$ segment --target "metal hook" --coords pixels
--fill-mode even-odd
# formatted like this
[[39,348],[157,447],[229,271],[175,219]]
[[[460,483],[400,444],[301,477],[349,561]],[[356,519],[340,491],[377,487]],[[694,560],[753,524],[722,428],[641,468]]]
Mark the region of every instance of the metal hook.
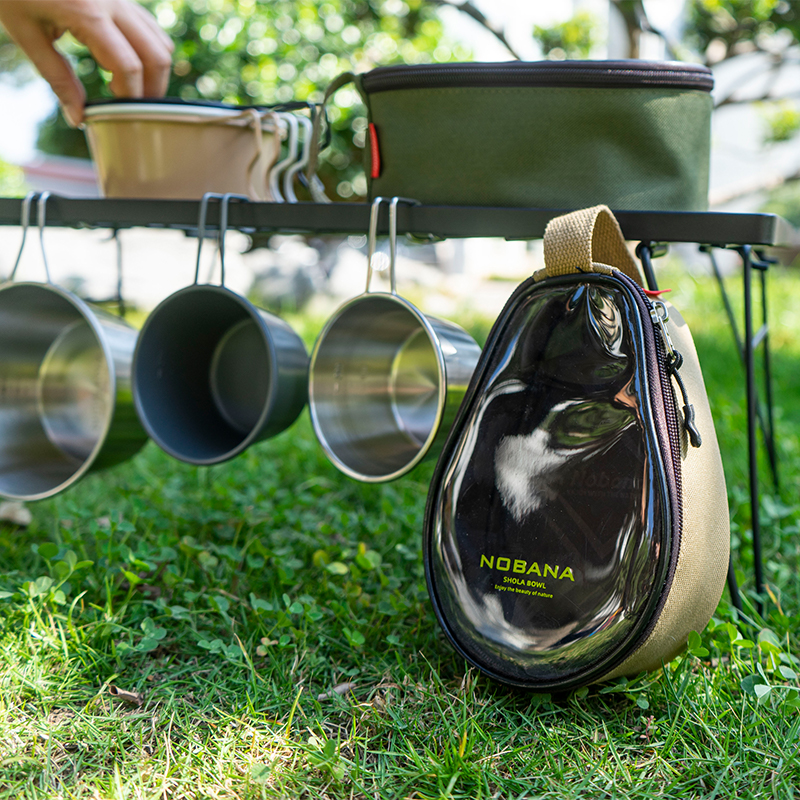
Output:
[[[391,293],[396,295],[396,268],[397,230],[397,207],[399,203],[405,203],[411,205],[421,205],[418,200],[401,197],[393,197],[389,202],[389,238],[390,248],[389,273]],[[372,201],[370,216],[368,243],[368,268],[366,292],[369,291],[373,270],[373,259],[376,250],[377,226],[380,205],[388,199],[381,197],[377,197]]]
[[200,264],[202,248],[206,230],[206,223],[209,200],[214,199],[220,199],[220,222],[217,240],[218,244],[217,251],[220,257],[221,285],[224,286],[225,274],[225,246],[224,241],[228,226],[228,208],[231,200],[239,200],[247,203],[250,198],[245,195],[230,193],[221,194],[207,191],[202,197],[200,202],[198,220],[198,244],[194,284],[197,285],[199,281]]
[[24,198],[21,205],[21,217],[20,224],[22,228],[22,237],[18,253],[13,267],[8,280],[13,282],[25,246],[27,234],[30,222],[30,209],[32,201],[39,194],[32,190]]
[[313,123],[306,117],[299,116],[295,118],[304,132],[303,144],[300,159],[292,165],[288,167],[284,175],[284,194],[288,201],[292,203],[298,202],[293,186],[293,182],[296,175],[300,172],[305,169],[309,161],[311,144],[313,133]]
[[194,281],[195,286],[199,281],[201,255],[205,234],[208,203],[211,198],[221,199],[222,195],[217,193],[207,192],[201,198],[199,209],[197,230],[198,232],[198,244],[196,260],[196,267]]
[[[296,162],[298,149],[298,119],[294,114],[287,112],[280,112],[275,115],[287,126],[289,131],[288,148],[288,153],[287,157],[278,163],[272,168],[269,179],[270,189],[274,202],[284,202],[285,199],[279,188],[280,173]],[[296,202],[296,198],[292,202]]]
[[373,271],[373,261],[376,250],[377,230],[377,225],[380,206],[386,199],[379,196],[374,198],[371,206],[368,237],[367,266],[367,279],[365,291],[369,292]]
[[228,214],[229,204],[231,200],[237,200],[248,203],[250,198],[245,195],[230,193],[226,193],[221,197],[220,204],[220,223],[218,241],[218,250],[220,257],[220,285],[224,287],[225,277],[225,236],[227,232],[228,224]]
[[46,279],[48,284],[52,283],[50,275],[44,243],[43,235],[46,222],[46,205],[48,200],[51,195],[50,191],[43,191],[39,196],[37,202],[37,210],[39,237],[41,253],[45,270]]

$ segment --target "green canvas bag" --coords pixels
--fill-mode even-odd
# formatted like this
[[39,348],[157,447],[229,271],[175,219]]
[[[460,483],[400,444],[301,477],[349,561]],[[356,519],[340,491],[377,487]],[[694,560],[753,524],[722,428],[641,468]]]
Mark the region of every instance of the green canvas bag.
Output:
[[703,630],[721,598],[728,566],[729,520],[724,476],[710,408],[691,334],[676,309],[645,291],[639,267],[625,246],[619,226],[607,207],[598,206],[553,219],[545,232],[545,269],[518,286],[492,329],[433,475],[425,515],[423,553],[430,597],[440,624],[458,653],[489,676],[509,684],[549,693],[660,667],[683,649],[690,632]]
[[353,80],[366,107],[369,125],[364,158],[370,196],[408,196],[427,204],[533,207],[571,209],[602,203],[619,210],[707,210],[713,77],[709,69],[692,63],[629,61],[566,61],[435,64],[381,67],[357,76],[346,72],[332,83],[327,95]]

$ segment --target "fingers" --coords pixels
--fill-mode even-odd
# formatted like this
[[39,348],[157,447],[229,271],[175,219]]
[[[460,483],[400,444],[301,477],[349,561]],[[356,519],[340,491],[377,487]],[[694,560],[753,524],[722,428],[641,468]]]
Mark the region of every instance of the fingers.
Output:
[[166,92],[171,66],[172,43],[150,15],[139,6],[127,0],[108,0],[94,4],[93,13],[83,13],[69,28],[74,37],[87,46],[101,67],[112,73],[111,89],[114,94],[121,97],[159,96]]
[[115,95],[122,97],[160,96],[166,93],[171,67],[172,42],[149,13],[132,0],[0,0],[0,20],[10,35],[31,60],[56,93],[71,124],[78,124],[83,119],[84,90],[67,62],[52,43],[67,30],[79,41],[88,47],[98,64],[112,74],[110,88]]
[[153,36],[160,40],[169,53],[174,52],[174,43],[170,37],[160,26],[152,15],[137,3],[127,4],[132,13],[138,14],[141,18],[142,24],[149,28]]
[[52,44],[52,37],[37,24],[25,19],[18,19],[15,24],[9,25],[8,21],[4,20],[5,27],[21,49],[27,54],[38,71],[51,86],[61,105],[67,122],[75,128],[83,119],[83,110],[85,102],[85,91],[83,86],[75,75],[66,59]]
[[152,16],[139,6],[126,4],[125,9],[131,13],[121,14],[116,20],[119,29],[130,43],[141,61],[142,69],[143,92],[145,96],[161,96],[166,92],[172,65],[171,57],[174,46],[171,40],[157,24]]

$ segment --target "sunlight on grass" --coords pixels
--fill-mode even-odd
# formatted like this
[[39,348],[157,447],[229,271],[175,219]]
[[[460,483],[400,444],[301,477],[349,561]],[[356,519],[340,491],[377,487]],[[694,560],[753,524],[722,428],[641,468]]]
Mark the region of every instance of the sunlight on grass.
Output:
[[[800,780],[797,637],[800,619],[800,321],[793,308],[800,291],[800,275],[775,269],[770,280],[781,491],[772,488],[766,464],[762,464],[762,509],[770,600],[767,619],[738,618],[724,598],[709,628],[691,641],[689,651],[657,673],[556,697],[535,696],[496,685],[464,666],[441,635],[429,605],[420,555],[421,524],[431,464],[390,485],[361,485],[343,477],[323,458],[305,413],[292,429],[223,465],[202,469],[175,462],[150,444],[131,463],[85,481],[59,497],[30,506],[35,520],[27,530],[0,527],[0,796],[18,798],[516,798],[792,796]],[[746,592],[752,589],[742,373],[713,280],[666,265],[660,279],[693,328],[717,422],[729,490],[736,561]],[[461,320],[483,341],[490,322],[473,313]],[[312,342],[317,322],[297,320]],[[739,301],[739,279],[730,278],[730,292]]]

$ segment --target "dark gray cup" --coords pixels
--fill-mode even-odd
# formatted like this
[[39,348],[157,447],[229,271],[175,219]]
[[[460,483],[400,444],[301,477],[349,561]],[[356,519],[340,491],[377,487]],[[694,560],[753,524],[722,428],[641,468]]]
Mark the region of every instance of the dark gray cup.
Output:
[[139,335],[133,363],[133,392],[137,413],[148,434],[165,451],[179,460],[200,465],[219,463],[236,456],[252,444],[280,433],[295,421],[305,405],[307,394],[308,355],[302,340],[284,321],[257,307],[233,291],[217,285],[192,285],[168,297],[150,314]]
[[[153,440],[169,454],[184,462],[208,466],[234,457],[256,442],[276,435],[292,424],[305,406],[307,395],[308,354],[302,340],[285,322],[225,287],[225,238],[230,200],[248,200],[238,195],[206,193],[201,200],[198,224],[198,249],[194,284],[169,296],[150,314],[140,333],[133,359],[133,397],[139,418]],[[208,202],[213,197],[220,200],[220,225],[218,239],[222,285],[198,284]]]

